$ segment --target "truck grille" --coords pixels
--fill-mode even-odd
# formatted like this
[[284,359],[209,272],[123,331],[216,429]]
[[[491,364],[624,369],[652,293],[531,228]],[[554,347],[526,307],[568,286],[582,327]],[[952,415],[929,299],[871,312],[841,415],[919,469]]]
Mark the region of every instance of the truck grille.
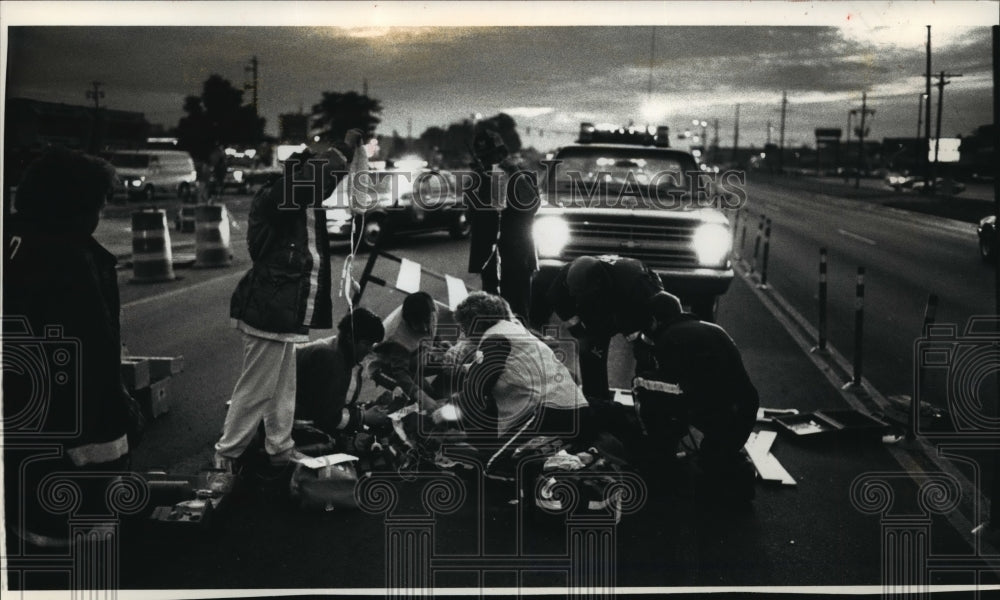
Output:
[[639,259],[652,268],[695,268],[699,266],[696,255],[692,248],[693,233],[700,221],[681,219],[640,219],[631,216],[593,215],[574,215],[570,210],[562,214],[570,228],[570,242],[563,251],[564,258],[571,259],[585,255],[615,254]]

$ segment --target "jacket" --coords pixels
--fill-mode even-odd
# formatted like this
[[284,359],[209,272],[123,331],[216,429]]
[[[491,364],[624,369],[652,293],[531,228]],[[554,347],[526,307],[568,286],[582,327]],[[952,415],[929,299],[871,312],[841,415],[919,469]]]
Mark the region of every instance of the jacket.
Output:
[[488,172],[477,171],[480,185],[466,194],[470,230],[469,273],[480,273],[485,263],[489,260],[495,242],[501,259],[501,270],[504,265],[534,272],[538,267],[537,254],[532,233],[533,220],[541,203],[536,184],[527,177],[531,172],[523,170],[515,163],[506,159],[499,164],[511,184],[506,186],[506,198],[502,209],[497,210],[501,203],[493,197],[493,181]]
[[598,257],[604,279],[602,290],[587,298],[576,298],[570,292],[566,282],[567,274],[572,263],[565,264],[557,274],[546,294],[547,303],[564,322],[577,315],[592,335],[610,337],[616,334],[629,335],[644,328],[647,315],[645,308],[651,297],[663,289],[659,276],[637,259],[608,255]]
[[[3,295],[3,348],[5,368],[3,381],[4,433],[8,440],[35,443],[58,443],[64,446],[68,457],[76,467],[109,462],[120,458],[129,452],[127,434],[133,418],[129,408],[133,401],[122,384],[120,372],[121,357],[120,306],[115,257],[89,235],[52,232],[12,217],[6,224],[4,254]],[[8,364],[22,367],[8,370]]]
[[478,347],[484,359],[470,370],[463,399],[465,406],[478,407],[484,416],[496,419],[498,434],[503,434],[522,424],[543,406],[558,409],[577,409],[587,406],[587,401],[566,366],[560,362],[551,348],[515,321],[502,320],[486,331]]
[[685,313],[660,326],[653,335],[654,349],[657,366],[653,378],[675,385],[674,393],[679,395],[683,409],[696,417],[711,415],[717,417],[755,414],[759,406],[759,395],[745,368],[738,348],[726,332],[717,325],[701,321],[693,315]]
[[249,216],[247,241],[253,265],[237,285],[230,302],[230,317],[265,333],[307,335],[310,328],[329,329],[333,327],[329,246],[324,209],[312,206],[311,191],[305,186],[294,187],[295,201],[299,208],[279,208],[284,199],[284,177],[260,189],[253,201]]

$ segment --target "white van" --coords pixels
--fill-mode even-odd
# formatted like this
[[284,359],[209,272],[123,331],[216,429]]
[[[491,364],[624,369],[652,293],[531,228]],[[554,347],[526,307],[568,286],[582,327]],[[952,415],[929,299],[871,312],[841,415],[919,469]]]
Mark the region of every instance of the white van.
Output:
[[174,194],[185,199],[190,198],[195,191],[197,175],[193,160],[188,152],[171,150],[123,150],[101,154],[115,167],[120,185],[119,190],[124,192],[130,198],[138,198],[149,201],[153,200],[158,194]]

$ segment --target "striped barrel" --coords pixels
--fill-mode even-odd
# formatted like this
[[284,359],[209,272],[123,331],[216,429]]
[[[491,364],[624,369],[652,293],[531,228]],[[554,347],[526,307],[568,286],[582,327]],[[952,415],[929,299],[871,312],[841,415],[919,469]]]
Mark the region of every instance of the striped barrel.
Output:
[[130,282],[139,283],[169,281],[175,279],[172,262],[172,249],[165,210],[159,209],[148,209],[132,213],[132,222],[133,240],[132,249],[133,277]]
[[230,265],[232,258],[230,247],[230,231],[228,214],[225,205],[216,204],[212,205],[200,205],[195,208],[196,259],[194,264],[195,268],[220,267],[225,267]]
[[184,233],[191,233],[195,232],[195,221],[196,219],[194,206],[185,206],[180,208],[177,224],[177,231]]

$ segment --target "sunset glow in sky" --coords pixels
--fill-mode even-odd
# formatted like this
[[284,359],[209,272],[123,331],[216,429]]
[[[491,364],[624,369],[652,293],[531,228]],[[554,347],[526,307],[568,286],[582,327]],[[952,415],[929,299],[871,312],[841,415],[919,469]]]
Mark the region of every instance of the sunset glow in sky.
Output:
[[997,1],[964,3],[552,3],[538,8],[527,3],[314,4],[310,3],[161,3],[140,11],[135,3],[97,4],[90,12],[73,5],[35,7],[34,13],[4,2],[5,95],[84,105],[90,81],[103,81],[107,107],[142,112],[152,122],[175,126],[185,96],[198,94],[203,81],[216,72],[240,87],[246,79],[244,68],[255,54],[260,62],[260,105],[269,133],[277,134],[278,114],[311,108],[325,91],[361,91],[364,82],[385,107],[378,133],[420,134],[426,127],[504,111],[516,118],[525,144],[544,150],[571,140],[580,121],[669,125],[676,134],[693,120],[718,121],[720,144],[732,144],[735,104],[740,103],[740,145],[764,145],[770,121],[777,142],[782,90],[788,93],[786,145],[812,144],[815,127],[846,127],[848,110],[859,107],[863,90],[875,111],[870,134],[878,138],[914,136],[919,97],[924,90],[926,24],[932,25],[933,70],[964,74],[946,87],[942,135],[966,134],[991,121],[992,90],[990,25],[997,22]]

